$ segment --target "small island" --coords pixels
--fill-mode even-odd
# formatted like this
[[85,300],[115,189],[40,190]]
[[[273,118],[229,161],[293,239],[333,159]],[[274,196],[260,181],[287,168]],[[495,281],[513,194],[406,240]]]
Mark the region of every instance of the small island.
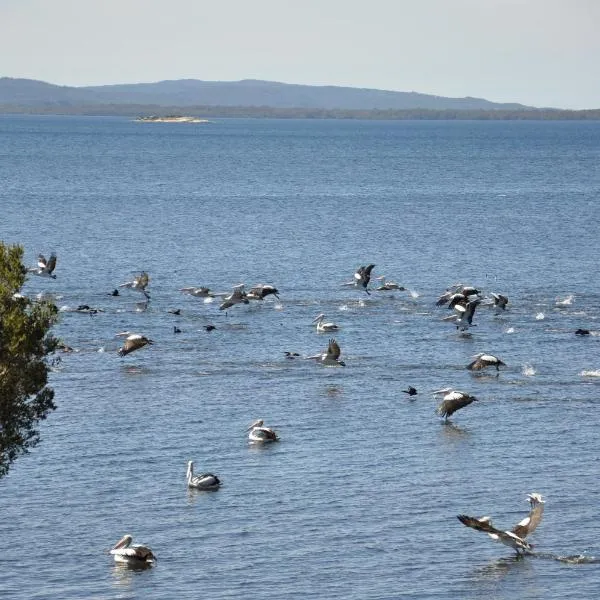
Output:
[[208,119],[201,119],[196,117],[188,116],[175,115],[159,116],[154,115],[150,116],[145,116],[139,117],[134,120],[137,122],[150,122],[157,123],[155,122],[170,123],[209,123]]

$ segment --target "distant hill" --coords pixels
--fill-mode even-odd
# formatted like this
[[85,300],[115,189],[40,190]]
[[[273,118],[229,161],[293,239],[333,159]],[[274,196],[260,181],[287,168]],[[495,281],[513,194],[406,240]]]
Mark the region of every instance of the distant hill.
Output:
[[49,108],[53,106],[64,108],[89,105],[146,105],[175,107],[210,106],[233,107],[268,107],[277,109],[372,110],[408,110],[417,109],[440,110],[529,110],[534,108],[515,103],[498,103],[476,98],[451,98],[417,93],[334,86],[316,86],[292,84],[255,80],[245,80],[233,82],[204,81],[191,79],[175,80],[147,83],[78,87],[59,86],[35,80],[1,77],[0,82],[0,105]]

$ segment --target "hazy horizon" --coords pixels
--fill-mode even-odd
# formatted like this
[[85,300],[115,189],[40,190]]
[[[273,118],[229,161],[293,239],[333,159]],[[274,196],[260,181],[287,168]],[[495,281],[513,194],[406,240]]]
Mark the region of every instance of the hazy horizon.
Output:
[[192,0],[173,0],[167,3],[156,0],[107,0],[102,3],[79,3],[68,0],[3,0],[0,4],[0,48],[3,58],[0,76],[31,79],[74,87],[154,82],[168,80],[235,81],[253,79],[303,85],[327,85],[418,93],[457,98],[474,97],[496,102],[514,102],[531,106],[578,109],[600,107],[600,80],[594,75],[600,50],[600,38],[594,29],[600,20],[600,4],[594,0],[465,0],[419,0],[374,0],[367,5],[356,0],[308,0],[300,5],[287,6],[277,0],[257,0],[252,3],[234,0],[224,5],[202,5]]

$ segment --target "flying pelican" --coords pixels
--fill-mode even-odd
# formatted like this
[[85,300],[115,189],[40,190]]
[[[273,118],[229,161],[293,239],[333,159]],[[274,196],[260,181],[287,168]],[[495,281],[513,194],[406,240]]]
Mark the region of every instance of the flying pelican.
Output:
[[404,291],[406,288],[393,281],[386,281],[384,275],[377,277],[376,276],[376,280],[381,282],[379,286],[376,288],[376,291],[390,291],[395,290],[400,291]]
[[307,357],[307,359],[315,359],[325,366],[345,366],[345,362],[340,360],[339,359],[341,352],[340,348],[338,344],[335,339],[331,338],[329,342],[327,351],[323,353]]
[[466,515],[458,515],[458,519],[465,525],[480,531],[486,532],[491,538],[504,544],[516,550],[518,556],[523,554],[527,551],[531,551],[532,547],[525,538],[536,529],[541,521],[543,514],[545,502],[539,493],[533,493],[528,495],[528,499],[530,503],[530,510],[529,514],[510,530],[503,531],[495,528],[492,524],[490,517],[470,517]]
[[456,411],[478,400],[475,396],[467,393],[455,390],[450,390],[444,396],[442,401],[436,410],[437,414],[445,418],[446,421]]
[[121,563],[125,563],[131,566],[147,566],[155,562],[156,558],[151,549],[146,546],[137,544],[132,544],[132,536],[126,533],[115,545],[110,551],[114,558],[115,562]]
[[499,370],[499,366],[506,366],[504,362],[495,356],[490,354],[479,354],[472,362],[467,365],[467,369],[477,371],[484,369],[491,366],[495,366],[498,372]]
[[357,287],[362,287],[367,294],[371,294],[370,293],[367,288],[369,282],[371,277],[371,272],[375,265],[371,264],[367,266],[360,266],[357,270],[354,275],[354,285]]
[[278,289],[271,285],[258,284],[252,287],[247,293],[247,298],[250,300],[262,300],[269,295],[274,295],[279,300],[278,292],[279,293]]
[[260,419],[255,421],[248,427],[247,431],[249,431],[249,441],[255,443],[267,443],[277,441],[279,439],[275,431],[270,428],[264,427],[264,421]]
[[248,304],[249,302],[246,292],[244,290],[244,284],[240,284],[234,287],[231,294],[225,297],[223,303],[220,305],[219,310],[224,310],[229,308],[237,304],[241,303]]
[[456,328],[462,331],[466,331],[472,326],[474,326],[472,322],[475,310],[482,300],[476,299],[467,302],[465,306],[459,304],[455,304],[454,307],[460,314],[456,321]]
[[148,286],[150,279],[147,272],[142,271],[139,276],[136,276],[132,281],[122,284],[117,287],[122,288],[128,288],[136,290],[140,292],[148,299],[150,299],[150,295],[146,288]]
[[132,333],[128,332],[122,332],[121,334],[117,334],[117,336],[126,336],[125,342],[118,352],[119,356],[124,356],[147,345],[152,345],[154,342],[146,337],[139,334]]
[[203,490],[214,490],[218,489],[220,485],[220,481],[218,477],[211,473],[203,473],[195,476],[193,472],[194,462],[190,460],[187,464],[187,473],[186,478],[188,487]]
[[504,311],[509,301],[508,297],[502,294],[496,293],[491,293],[492,298],[494,302],[494,306],[496,309]]
[[334,323],[330,322],[324,322],[325,314],[321,313],[312,321],[317,324],[316,326],[317,332],[326,332],[337,331],[340,327]]
[[185,287],[178,290],[185,294],[191,295],[195,297],[213,297],[212,293],[208,287]]
[[[451,301],[454,303],[467,301],[469,296],[474,295],[479,295],[481,291],[472,286],[465,286],[461,284],[456,284],[446,289],[446,290],[438,299],[436,303],[437,306],[442,306]],[[453,304],[449,307],[452,308]]]
[[36,275],[48,277],[56,279],[56,275],[52,274],[56,266],[57,258],[56,254],[53,252],[47,260],[44,255],[40,254],[38,256],[38,266],[36,267],[29,268],[28,271]]

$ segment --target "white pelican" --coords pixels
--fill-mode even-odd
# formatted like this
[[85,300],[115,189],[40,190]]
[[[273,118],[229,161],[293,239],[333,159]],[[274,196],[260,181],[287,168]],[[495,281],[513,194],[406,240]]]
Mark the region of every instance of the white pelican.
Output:
[[148,286],[150,279],[148,273],[143,270],[138,277],[137,275],[132,281],[122,284],[117,287],[122,288],[128,288],[136,290],[140,292],[148,299],[150,299],[150,295],[146,288]]
[[499,366],[506,366],[504,362],[495,356],[490,354],[479,354],[472,362],[467,365],[467,369],[476,371],[484,369],[490,366],[495,366],[499,372]]
[[219,306],[219,310],[224,310],[229,308],[237,304],[241,303],[248,304],[249,302],[246,292],[244,290],[244,284],[240,284],[234,287],[232,293],[229,295],[224,297],[223,303]]
[[214,490],[218,489],[220,485],[220,481],[218,477],[211,473],[203,473],[198,475],[194,475],[193,470],[194,463],[190,460],[187,464],[187,473],[186,478],[188,487],[203,490]]
[[247,293],[247,298],[250,300],[262,300],[269,295],[273,295],[279,300],[278,292],[279,293],[278,289],[271,285],[257,284],[250,289]]
[[56,266],[57,258],[56,254],[53,252],[47,260],[44,255],[40,254],[38,256],[38,266],[36,267],[29,268],[28,271],[36,275],[48,277],[56,279],[56,275],[52,274]]
[[531,551],[532,547],[525,539],[528,535],[534,531],[541,521],[545,502],[539,493],[533,493],[528,495],[528,499],[530,503],[530,510],[529,514],[510,530],[503,531],[498,529],[493,526],[490,517],[470,517],[466,515],[459,515],[458,518],[463,524],[474,529],[487,533],[491,538],[504,544],[516,550],[517,555],[525,554],[526,551]]
[[146,337],[139,334],[132,333],[126,332],[121,333],[116,335],[121,336],[125,335],[127,336],[123,345],[118,352],[119,356],[124,356],[147,345],[152,345],[154,342]]
[[178,290],[185,294],[191,295],[195,297],[213,297],[212,293],[208,287],[185,287]]
[[260,419],[255,421],[248,427],[247,431],[249,431],[249,441],[255,443],[267,443],[277,441],[279,439],[275,431],[270,428],[264,427],[264,421]]
[[475,396],[464,392],[454,390],[450,390],[447,394],[445,394],[442,401],[436,410],[437,414],[444,417],[446,421],[456,411],[478,400]]
[[340,360],[339,359],[341,353],[341,349],[335,339],[331,338],[329,342],[327,351],[323,353],[307,357],[307,359],[314,359],[318,361],[322,364],[326,366],[345,366],[345,362]]
[[316,326],[317,332],[326,332],[337,331],[339,328],[339,326],[332,322],[324,322],[325,314],[321,313],[312,321],[317,324]]
[[126,533],[115,545],[110,551],[114,558],[115,562],[121,563],[125,563],[131,566],[147,566],[155,562],[156,558],[151,549],[146,546],[137,544],[132,544],[132,536]]

